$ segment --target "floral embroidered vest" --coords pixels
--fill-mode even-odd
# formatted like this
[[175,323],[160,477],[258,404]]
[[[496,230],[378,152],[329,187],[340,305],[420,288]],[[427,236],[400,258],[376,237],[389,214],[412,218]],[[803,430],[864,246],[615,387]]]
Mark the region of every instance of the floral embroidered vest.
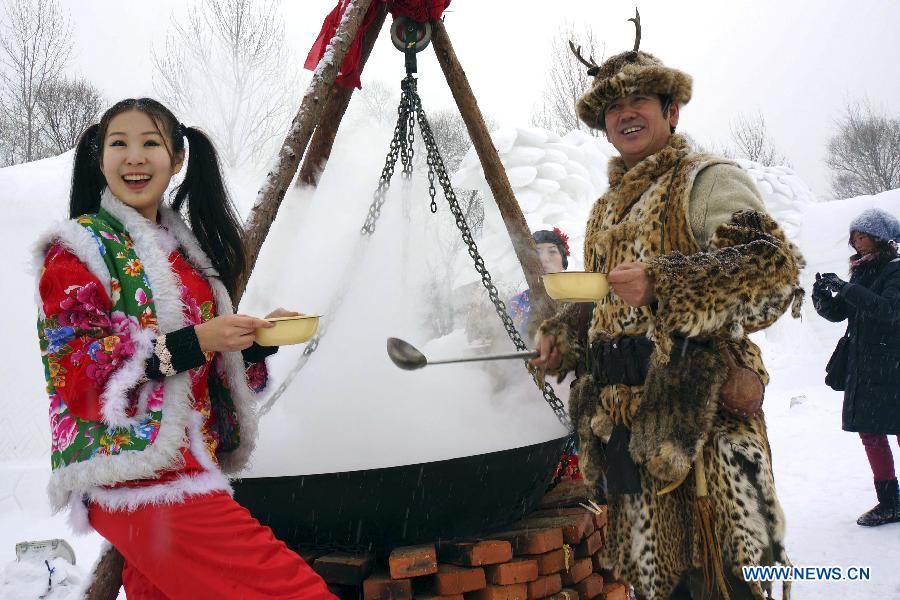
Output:
[[[37,253],[41,258],[51,243],[57,242],[74,253],[106,289],[112,307],[109,314],[92,315],[96,322],[88,323],[67,315],[62,324],[58,315],[46,317],[41,310],[37,326],[50,404],[52,476],[49,489],[52,506],[58,511],[65,505],[71,492],[133,479],[147,479],[179,460],[181,448],[187,443],[186,429],[195,425],[200,416],[194,412],[190,397],[191,382],[187,371],[158,381],[144,379],[145,362],[153,350],[153,341],[161,331],[173,331],[183,325],[182,301],[166,253],[159,248],[154,232],[157,227],[105,191],[99,212],[62,223],[39,242]],[[217,353],[209,370],[209,394],[225,430],[217,432],[219,463],[227,473],[243,468],[256,441],[255,397],[248,386],[240,353]],[[98,339],[78,351],[104,352],[103,343],[124,347],[121,359],[106,383],[101,400],[102,420],[81,419],[70,411],[58,390],[67,378],[56,358],[71,351],[76,332]],[[207,275],[220,314],[229,312],[231,305],[227,292],[188,228],[172,209],[161,207],[160,218],[193,265]],[[88,285],[75,292],[89,294]]]

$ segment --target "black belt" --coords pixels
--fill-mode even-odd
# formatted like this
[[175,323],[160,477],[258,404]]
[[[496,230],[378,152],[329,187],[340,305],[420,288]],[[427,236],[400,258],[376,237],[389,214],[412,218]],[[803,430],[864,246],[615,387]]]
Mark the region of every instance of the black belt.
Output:
[[646,337],[640,336],[623,336],[614,340],[608,341],[598,341],[591,344],[588,353],[588,368],[594,379],[595,385],[600,386],[619,384],[634,386],[638,386],[643,384],[649,369],[650,357],[654,349],[654,343]]

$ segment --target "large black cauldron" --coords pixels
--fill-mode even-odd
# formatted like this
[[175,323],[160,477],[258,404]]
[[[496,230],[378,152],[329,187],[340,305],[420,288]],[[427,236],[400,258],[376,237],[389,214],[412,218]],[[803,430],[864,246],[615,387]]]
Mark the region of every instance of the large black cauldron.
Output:
[[276,536],[288,543],[364,547],[378,551],[422,542],[479,535],[514,522],[530,511],[542,495],[551,479],[567,438],[563,437],[534,445],[473,456],[404,466],[334,473],[286,477],[248,478],[234,482],[235,498],[259,520],[273,529]]

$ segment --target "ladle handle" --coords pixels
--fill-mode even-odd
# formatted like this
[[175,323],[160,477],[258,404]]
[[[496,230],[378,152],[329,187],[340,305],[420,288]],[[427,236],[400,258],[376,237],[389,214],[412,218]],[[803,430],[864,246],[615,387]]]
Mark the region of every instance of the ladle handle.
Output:
[[429,360],[427,365],[467,362],[472,362],[494,360],[519,359],[529,359],[538,357],[540,355],[539,351],[534,350],[530,351],[521,351],[513,353],[504,354],[488,355],[436,360]]

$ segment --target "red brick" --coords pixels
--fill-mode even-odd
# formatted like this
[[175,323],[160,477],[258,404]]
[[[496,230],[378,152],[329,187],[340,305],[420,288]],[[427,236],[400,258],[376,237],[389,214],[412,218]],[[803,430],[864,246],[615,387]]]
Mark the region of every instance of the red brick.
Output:
[[586,537],[594,532],[596,528],[592,516],[589,512],[585,511],[580,515],[566,515],[554,517],[536,517],[530,516],[514,525],[517,528],[522,527],[526,528],[537,527],[560,527],[562,530],[564,542],[573,545],[579,543]]
[[437,572],[433,577],[433,591],[440,596],[456,595],[484,588],[487,584],[484,569],[480,567],[469,568],[452,565],[440,564]]
[[388,560],[390,574],[393,579],[400,579],[432,574],[437,572],[437,561],[436,550],[433,544],[428,545],[410,546],[397,548],[392,551]]
[[608,520],[608,505],[600,505],[601,512],[597,513],[594,513],[594,518],[595,524],[598,529],[606,527]]
[[532,559],[520,559],[501,564],[489,566],[485,568],[488,583],[500,585],[507,585],[528,582],[535,580],[539,577],[537,560]]
[[363,590],[364,600],[412,600],[412,585],[409,579],[392,580],[388,574],[377,574],[369,577],[363,583]]
[[336,552],[316,558],[312,568],[328,583],[333,584],[357,586],[372,572],[374,557],[370,554],[354,554]]
[[558,528],[519,529],[493,534],[491,536],[511,542],[514,555],[527,554],[541,554],[562,547],[563,543],[562,529]]
[[446,542],[439,544],[437,548],[439,562],[454,564],[462,566],[478,566],[501,563],[509,561],[513,555],[512,547],[509,541],[503,540],[484,540],[475,542]]
[[533,600],[545,598],[561,591],[562,587],[561,579],[559,574],[551,574],[540,578],[534,581],[527,583],[528,600]]
[[571,586],[583,580],[593,572],[592,558],[575,559],[574,564],[570,564],[569,570],[561,572],[562,585]]
[[563,507],[539,509],[528,514],[525,518],[541,518],[565,516],[579,516],[584,514],[588,514],[594,516],[592,512],[581,506],[575,507]]
[[523,583],[517,584],[499,586],[495,585],[489,585],[482,589],[477,591],[465,594],[466,600],[527,600],[527,584]]
[[576,546],[575,547],[575,554],[576,558],[589,558],[598,552],[601,548],[603,544],[603,534],[600,530],[596,531]]
[[565,566],[565,551],[562,548],[541,554],[526,556],[522,557],[536,560],[538,564],[538,572],[541,576],[559,572],[564,570]]
[[548,597],[548,600],[580,600],[580,596],[576,590],[564,588],[558,593]]
[[552,490],[546,494],[538,503],[538,509],[543,509],[565,507],[577,507],[581,503],[587,503],[589,494],[582,480],[563,480]]
[[604,582],[603,577],[599,574],[594,573],[585,578],[573,587],[577,590],[582,600],[591,600],[602,596],[604,592]]
[[420,594],[415,595],[415,600],[465,600],[465,596],[462,594],[446,595]]
[[603,600],[628,600],[628,591],[625,585],[620,582],[616,582],[614,583],[606,584],[603,589]]

